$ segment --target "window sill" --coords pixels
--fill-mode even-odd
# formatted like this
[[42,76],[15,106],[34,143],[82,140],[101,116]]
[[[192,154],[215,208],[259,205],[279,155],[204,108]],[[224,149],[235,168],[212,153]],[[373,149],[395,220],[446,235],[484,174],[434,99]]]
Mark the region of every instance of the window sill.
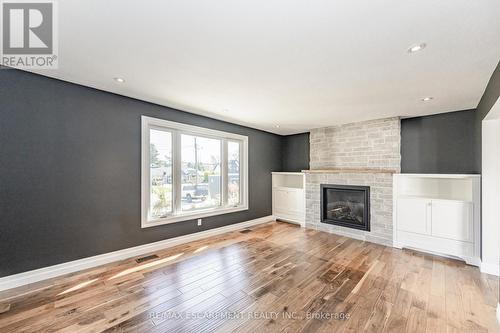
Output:
[[192,220],[196,219],[203,218],[231,213],[248,210],[248,206],[239,206],[237,207],[233,207],[211,210],[206,210],[202,211],[185,213],[181,215],[177,215],[152,221],[142,221],[141,226],[142,228],[146,228],[151,227],[173,223]]

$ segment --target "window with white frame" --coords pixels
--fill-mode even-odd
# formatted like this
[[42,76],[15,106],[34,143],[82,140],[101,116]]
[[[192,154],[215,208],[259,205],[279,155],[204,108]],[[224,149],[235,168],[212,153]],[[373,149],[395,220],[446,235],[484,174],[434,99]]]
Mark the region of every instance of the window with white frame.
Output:
[[248,137],[144,116],[142,120],[142,226],[146,227],[227,213],[248,209],[248,191],[247,187],[248,171]]

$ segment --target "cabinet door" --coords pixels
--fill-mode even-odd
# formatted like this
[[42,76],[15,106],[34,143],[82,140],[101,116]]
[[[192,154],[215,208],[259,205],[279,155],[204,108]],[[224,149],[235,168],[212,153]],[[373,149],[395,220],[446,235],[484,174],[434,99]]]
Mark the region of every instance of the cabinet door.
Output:
[[433,236],[445,238],[462,241],[472,241],[472,233],[473,235],[472,226],[472,204],[467,202],[440,200],[432,200],[432,234]]
[[288,194],[288,207],[292,212],[297,213],[303,213],[305,209],[304,196],[303,191],[289,191]]
[[285,190],[275,189],[273,190],[274,202],[274,209],[275,213],[279,213],[281,212],[286,213],[289,209],[289,205],[288,192]]
[[428,228],[430,204],[431,204],[430,200],[415,198],[399,198],[397,204],[397,229],[399,230],[423,234],[428,234],[430,230]]

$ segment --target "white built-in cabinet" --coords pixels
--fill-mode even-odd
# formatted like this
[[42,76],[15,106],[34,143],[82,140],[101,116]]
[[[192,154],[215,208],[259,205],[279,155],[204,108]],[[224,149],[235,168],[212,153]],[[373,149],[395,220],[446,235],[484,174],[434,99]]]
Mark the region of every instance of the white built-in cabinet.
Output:
[[412,248],[442,255],[460,258],[470,264],[479,265],[480,261],[480,175],[417,174],[394,174],[394,246],[400,248]]
[[295,172],[272,172],[272,200],[273,214],[276,219],[292,222],[305,227],[305,176],[303,173]]

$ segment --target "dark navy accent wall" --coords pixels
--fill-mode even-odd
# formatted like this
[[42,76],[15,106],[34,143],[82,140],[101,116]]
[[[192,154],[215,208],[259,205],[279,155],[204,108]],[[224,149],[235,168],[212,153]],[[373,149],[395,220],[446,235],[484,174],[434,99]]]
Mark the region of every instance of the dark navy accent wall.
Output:
[[468,110],[421,117],[401,119],[401,165],[403,173],[480,173],[480,168],[477,163],[480,158],[480,152],[477,148],[477,139],[475,127],[476,119],[476,110]]
[[310,134],[308,133],[301,133],[303,134],[289,135],[283,137],[283,143],[282,147],[283,155],[283,171],[290,172],[299,172],[303,170],[309,169],[310,153],[310,144],[309,140]]

